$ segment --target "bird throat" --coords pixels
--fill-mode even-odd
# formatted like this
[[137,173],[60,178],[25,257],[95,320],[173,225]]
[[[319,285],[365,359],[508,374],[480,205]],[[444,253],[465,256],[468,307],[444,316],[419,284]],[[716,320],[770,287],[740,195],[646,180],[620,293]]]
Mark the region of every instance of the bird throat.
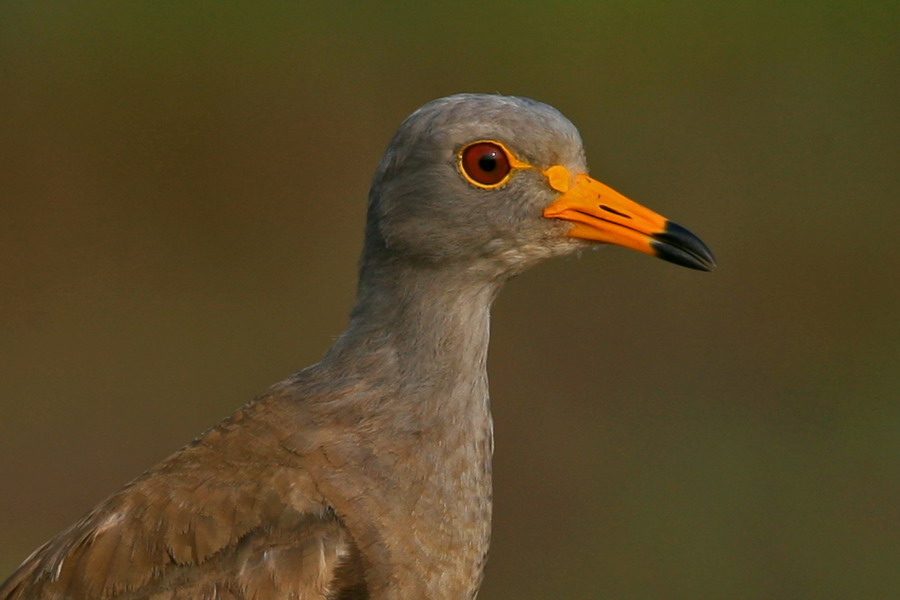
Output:
[[361,274],[357,300],[348,329],[331,350],[328,358],[345,360],[349,356],[365,365],[373,361],[378,368],[399,371],[405,381],[440,388],[466,378],[484,374],[489,338],[490,308],[502,282],[493,281],[467,269],[452,270],[393,264],[365,266]]

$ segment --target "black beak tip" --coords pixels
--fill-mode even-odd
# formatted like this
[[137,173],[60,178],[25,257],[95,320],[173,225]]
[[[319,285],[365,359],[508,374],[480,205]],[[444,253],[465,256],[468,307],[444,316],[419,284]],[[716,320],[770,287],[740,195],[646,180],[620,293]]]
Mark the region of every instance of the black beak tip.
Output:
[[657,257],[670,262],[689,268],[705,271],[711,271],[716,265],[716,261],[710,249],[695,235],[685,228],[671,221],[667,221],[665,231],[652,235],[653,239],[651,243]]

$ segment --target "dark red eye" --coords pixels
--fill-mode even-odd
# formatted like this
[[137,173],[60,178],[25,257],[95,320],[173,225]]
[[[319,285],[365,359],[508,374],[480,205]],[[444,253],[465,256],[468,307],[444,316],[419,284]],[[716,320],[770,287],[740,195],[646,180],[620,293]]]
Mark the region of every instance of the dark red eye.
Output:
[[503,182],[510,172],[511,168],[509,158],[503,148],[497,144],[489,142],[476,142],[464,148],[461,154],[461,165],[464,172],[473,182],[486,186],[492,186]]

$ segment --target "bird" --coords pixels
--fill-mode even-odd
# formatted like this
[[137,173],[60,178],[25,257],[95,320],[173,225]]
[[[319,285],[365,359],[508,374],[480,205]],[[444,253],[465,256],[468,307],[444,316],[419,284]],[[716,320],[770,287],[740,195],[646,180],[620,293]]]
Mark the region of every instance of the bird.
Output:
[[589,175],[579,130],[554,107],[529,98],[491,94],[457,94],[428,102],[402,121],[377,167],[369,194],[357,293],[347,329],[317,363],[288,376],[97,505],[86,516],[33,552],[0,587],[0,600],[340,600],[473,599],[481,584],[490,540],[493,438],[486,366],[491,305],[504,282],[542,260],[599,245],[621,245],[695,270],[710,271],[716,262],[708,247],[688,230],[629,199]]

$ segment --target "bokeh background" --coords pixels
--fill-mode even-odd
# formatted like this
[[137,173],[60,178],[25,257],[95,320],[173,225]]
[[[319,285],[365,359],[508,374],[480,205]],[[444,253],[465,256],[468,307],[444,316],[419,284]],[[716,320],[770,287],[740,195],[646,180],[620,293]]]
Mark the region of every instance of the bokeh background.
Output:
[[467,90],[525,95],[556,105],[580,127],[595,177],[698,232],[716,252],[721,267],[711,275],[694,272],[615,247],[545,264],[511,282],[495,305],[490,367],[496,426],[496,514],[492,555],[480,598],[900,598],[900,257],[897,229],[900,218],[900,2],[537,2],[384,3],[32,2],[0,3],[0,576],[108,494],[275,381],[318,359],[344,325],[353,296],[369,178],[396,125],[413,109],[432,98]]

